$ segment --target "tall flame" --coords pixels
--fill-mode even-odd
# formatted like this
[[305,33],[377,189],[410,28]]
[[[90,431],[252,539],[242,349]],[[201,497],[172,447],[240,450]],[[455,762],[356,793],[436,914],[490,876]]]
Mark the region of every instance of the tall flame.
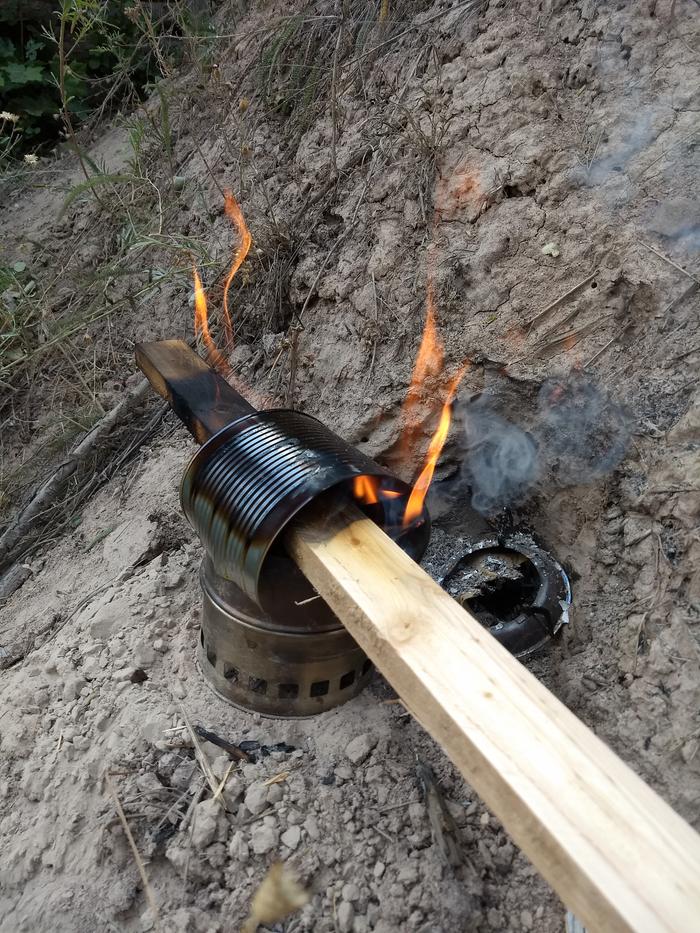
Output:
[[209,329],[206,294],[196,267],[193,267],[195,311],[195,336],[202,338],[209,358],[217,370],[224,375],[232,374],[230,364],[219,350],[213,340]]
[[[233,345],[233,329],[228,298],[229,290],[234,277],[248,254],[252,240],[241,210],[231,191],[227,189],[224,193],[224,208],[227,216],[235,226],[241,241],[234,252],[231,266],[224,286],[223,297],[223,313],[224,345],[227,352],[231,352]],[[196,267],[193,268],[195,308],[194,330],[196,338],[201,338],[205,346],[209,360],[221,374],[231,382],[235,382],[235,377],[232,369],[225,356],[221,353],[211,335],[209,324],[206,294]]]
[[231,314],[229,310],[228,295],[230,287],[234,277],[248,254],[252,240],[239,205],[230,190],[226,189],[224,193],[225,198],[224,205],[225,213],[235,226],[240,238],[240,243],[234,253],[232,263],[224,286],[223,299],[223,306],[225,345],[226,349],[230,352],[233,346],[233,330]]
[[404,526],[408,526],[420,516],[427,493],[431,483],[437,463],[447,438],[451,421],[452,406],[457,389],[467,368],[465,363],[452,379],[448,387],[446,400],[443,405],[437,429],[431,439],[425,464],[410,494],[404,516]]

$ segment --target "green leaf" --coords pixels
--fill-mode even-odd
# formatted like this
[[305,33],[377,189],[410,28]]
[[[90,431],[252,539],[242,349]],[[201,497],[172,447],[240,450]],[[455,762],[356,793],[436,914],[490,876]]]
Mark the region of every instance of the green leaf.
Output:
[[37,53],[45,48],[45,45],[43,41],[35,38],[30,38],[25,45],[25,60],[28,62],[34,62],[37,57]]
[[35,82],[42,82],[44,75],[44,71],[42,66],[34,64],[8,63],[3,66],[5,73],[12,85],[19,86]]

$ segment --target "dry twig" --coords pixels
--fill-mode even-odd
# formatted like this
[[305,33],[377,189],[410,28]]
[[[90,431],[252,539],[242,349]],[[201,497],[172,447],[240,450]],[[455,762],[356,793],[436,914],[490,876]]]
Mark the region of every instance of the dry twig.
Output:
[[117,813],[133,854],[144,887],[144,891],[152,913],[155,931],[159,931],[160,927],[158,907],[146,871],[145,866],[137,847],[129,826],[116,789],[111,779],[109,771],[106,771],[104,776],[107,785],[114,802]]

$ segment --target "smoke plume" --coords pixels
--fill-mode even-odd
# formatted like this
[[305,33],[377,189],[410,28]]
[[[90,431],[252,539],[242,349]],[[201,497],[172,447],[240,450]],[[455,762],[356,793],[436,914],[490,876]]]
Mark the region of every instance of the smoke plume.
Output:
[[538,454],[536,442],[530,435],[491,410],[487,399],[482,396],[469,406],[465,422],[468,449],[467,464],[474,508],[483,513],[489,513],[507,504],[514,504],[523,498],[531,487],[538,472]]
[[516,505],[538,489],[543,490],[550,486],[568,486],[593,481],[611,472],[623,459],[629,441],[630,423],[625,411],[604,391],[583,374],[560,379],[553,379],[542,384],[535,407],[519,426],[500,414],[496,400],[485,395],[475,398],[462,412],[466,446],[464,466],[474,508],[483,514],[491,514],[502,508]]

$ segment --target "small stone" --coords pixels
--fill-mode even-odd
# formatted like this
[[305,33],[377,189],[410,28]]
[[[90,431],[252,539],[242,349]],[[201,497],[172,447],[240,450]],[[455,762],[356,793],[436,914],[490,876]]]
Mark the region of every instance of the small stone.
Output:
[[244,863],[248,861],[250,857],[249,845],[243,832],[239,830],[233,833],[230,840],[228,849],[230,857],[235,860]]
[[167,794],[166,789],[154,772],[148,771],[144,773],[136,776],[135,783],[140,793],[150,797],[161,797]]
[[100,665],[97,659],[93,657],[90,657],[84,663],[82,668],[83,676],[89,681],[97,680],[101,674],[101,670]]
[[339,933],[351,933],[353,924],[354,914],[355,913],[353,904],[346,901],[342,901],[337,910],[337,925]]
[[281,834],[281,841],[284,845],[293,850],[298,846],[301,840],[301,830],[299,826],[291,826]]
[[267,853],[277,846],[278,840],[278,834],[277,830],[264,824],[261,824],[254,828],[251,834],[251,842],[254,853],[258,855],[262,855]]
[[246,807],[252,815],[257,815],[266,809],[268,802],[268,788],[260,782],[256,782],[249,787],[245,795],[244,802]]
[[531,930],[533,926],[533,917],[532,913],[528,910],[523,910],[520,915],[521,925],[524,930]]
[[361,897],[359,886],[353,883],[344,884],[342,891],[342,899],[347,902],[356,903]]
[[423,803],[415,802],[408,805],[408,814],[411,824],[415,827],[420,827],[423,825],[425,818],[425,807]]
[[86,681],[81,677],[72,676],[67,678],[64,683],[63,694],[63,698],[64,702],[68,702],[79,697],[81,692],[87,685]]
[[306,818],[303,824],[304,829],[312,841],[317,841],[320,837],[320,831],[315,817],[310,816]]
[[193,775],[197,767],[195,760],[191,759],[185,759],[176,767],[172,775],[171,781],[171,785],[178,790],[185,791],[189,786]]
[[348,745],[345,750],[346,757],[355,765],[360,765],[367,759],[377,742],[377,738],[367,733],[363,733],[352,740]]
[[488,827],[490,819],[489,813],[485,812],[481,816],[479,822],[482,827]]
[[352,780],[354,776],[354,770],[348,765],[341,764],[336,767],[334,771],[334,775],[339,782],[343,782]]
[[212,798],[201,802],[195,806],[192,823],[191,838],[192,847],[196,850],[204,849],[214,841],[217,830],[217,823],[221,810],[220,803]]
[[118,598],[105,605],[101,605],[89,624],[89,630],[92,638],[104,641],[114,634],[122,630],[125,623],[129,621],[131,613],[126,599]]
[[267,792],[267,802],[271,804],[280,802],[283,799],[284,791],[280,783],[269,785]]
[[211,766],[212,773],[220,780],[222,780],[226,774],[233,770],[231,767],[232,762],[228,755],[224,754],[218,756],[212,761]]
[[135,666],[142,669],[147,669],[153,665],[156,659],[156,653],[150,645],[144,644],[139,644],[134,650],[132,655]]
[[386,868],[385,864],[381,862],[377,862],[374,867],[373,873],[375,878],[379,880],[383,877]]
[[224,844],[220,842],[215,842],[207,848],[205,855],[207,861],[214,869],[222,869],[228,860],[227,850]]
[[178,589],[184,582],[184,576],[182,572],[178,571],[174,571],[165,575],[162,581],[163,589],[168,590]]
[[400,869],[397,877],[399,882],[405,885],[415,884],[418,879],[418,872],[414,863],[408,862]]
[[490,928],[497,931],[503,929],[504,925],[503,915],[501,911],[492,908],[487,911],[487,921]]

